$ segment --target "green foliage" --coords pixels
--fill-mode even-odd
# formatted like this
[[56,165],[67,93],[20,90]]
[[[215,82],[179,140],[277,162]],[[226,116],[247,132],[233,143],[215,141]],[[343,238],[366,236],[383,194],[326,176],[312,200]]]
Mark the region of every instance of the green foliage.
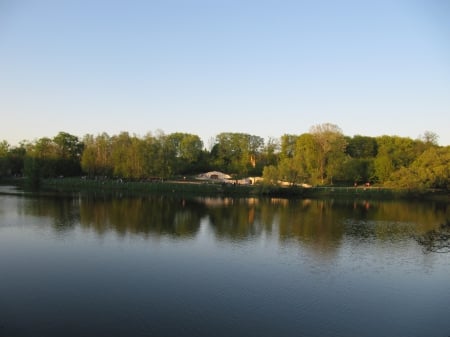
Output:
[[81,142],[77,137],[65,132],[60,132],[53,138],[43,137],[31,143],[22,142],[19,147],[11,147],[6,141],[0,142],[0,176],[25,174],[31,185],[38,186],[40,179],[61,176],[77,176],[83,172],[90,177],[114,177],[129,180],[144,180],[165,179],[176,176],[187,176],[216,169],[238,177],[263,176],[266,185],[277,184],[280,180],[293,186],[303,183],[314,185],[334,184],[352,186],[354,182],[361,183],[370,182],[388,186],[415,189],[437,188],[449,189],[449,147],[437,146],[437,135],[429,131],[419,140],[396,136],[367,137],[359,135],[346,137],[337,125],[327,123],[313,126],[308,133],[299,135],[285,134],[279,140],[269,139],[266,145],[262,137],[241,133],[224,132],[217,135],[210,151],[203,149],[203,143],[197,135],[178,132],[166,135],[161,131],[141,137],[124,132],[111,136],[105,133],[95,136],[86,134]]
[[23,143],[19,145],[21,146],[10,148],[8,155],[8,162],[9,166],[10,174],[13,175],[21,176],[24,172],[24,159],[26,155],[26,149],[24,144]]
[[378,145],[376,139],[372,137],[363,136],[359,135],[355,135],[355,136],[351,138],[347,138],[347,143],[346,152],[350,157],[355,158],[372,158],[376,156],[378,151]]
[[77,137],[64,132],[61,132],[52,139],[45,137],[39,139],[33,144],[28,144],[26,151],[26,156],[38,159],[39,165],[39,172],[42,177],[50,177],[63,175],[70,176],[75,176],[80,174],[81,172],[80,160],[83,149],[83,144],[79,141]]
[[107,133],[103,133],[95,137],[91,135],[87,135],[83,138],[84,148],[81,158],[81,164],[82,170],[90,176],[110,176],[113,171],[113,164],[111,155],[112,151],[111,137]]
[[336,174],[336,179],[341,181],[350,182],[348,183],[355,182],[356,184],[369,182],[373,180],[374,172],[374,158],[357,158],[347,157],[343,162],[337,175]]
[[375,172],[378,181],[383,182],[387,181],[388,179],[395,170],[392,160],[388,155],[378,155],[374,162]]
[[298,136],[296,135],[289,134],[285,134],[281,136],[281,147],[280,158],[291,158],[294,156],[296,148],[296,144]]
[[377,138],[378,150],[378,156],[383,157],[387,157],[391,160],[392,164],[395,169],[403,166],[407,166],[412,163],[420,151],[420,147],[416,146],[419,144],[417,142],[409,138],[394,136],[382,136]]
[[53,142],[55,146],[56,155],[55,168],[56,175],[75,176],[80,175],[81,169],[80,159],[83,151],[84,145],[83,143],[79,141],[78,137],[65,132],[59,132],[58,135],[53,138]]
[[404,169],[409,167],[427,148],[434,147],[431,143],[426,144],[422,141],[418,140],[413,140],[409,138],[394,136],[383,136],[376,138],[378,146],[378,153],[375,162],[375,175],[378,181],[382,183],[388,182],[395,179],[393,175],[398,176],[400,169],[403,174],[406,173]]
[[296,163],[294,159],[286,157],[281,159],[278,165],[278,173],[281,180],[287,182],[291,185],[295,185],[298,181],[299,172],[298,172]]
[[0,142],[0,177],[8,175],[9,167],[8,155],[9,149],[9,143],[5,141],[1,141],[3,142]]
[[408,167],[402,167],[398,170],[394,172],[390,178],[386,183],[388,186],[404,188],[433,188],[450,189],[450,147],[441,148],[433,147],[427,150],[421,155]]
[[278,154],[280,145],[278,141],[279,140],[277,140],[273,138],[269,138],[262,151],[261,160],[257,165],[261,165],[261,172],[263,167],[270,165],[276,165],[279,156]]
[[267,185],[277,185],[278,183],[279,177],[279,173],[278,168],[273,165],[271,165],[264,167],[264,168],[262,176],[263,178],[263,183]]
[[347,142],[340,128],[336,125],[328,123],[312,126],[310,132],[312,135],[317,148],[318,174],[317,178],[320,180],[321,184],[325,183],[327,178],[332,184],[332,177],[336,170],[337,165],[336,161],[342,161],[344,157],[343,155],[347,146]]
[[26,151],[23,143],[17,147],[11,147],[9,143],[3,140],[0,144],[0,177],[12,176],[17,175],[22,175],[24,166],[24,159]]
[[174,160],[172,170],[176,174],[183,174],[192,172],[199,161],[202,155],[203,147],[203,143],[200,138],[196,135],[177,132],[179,133],[173,133],[167,136],[167,145],[169,148],[169,152],[174,156]]
[[24,173],[26,180],[26,184],[29,188],[34,189],[38,189],[41,184],[44,162],[45,161],[36,157],[26,156],[24,162]]
[[236,174],[239,176],[244,176],[248,174],[251,169],[256,167],[256,163],[261,159],[260,154],[264,144],[264,140],[260,137],[243,133],[233,133],[225,132],[216,136],[216,143],[211,152],[212,158],[216,167],[230,173]]

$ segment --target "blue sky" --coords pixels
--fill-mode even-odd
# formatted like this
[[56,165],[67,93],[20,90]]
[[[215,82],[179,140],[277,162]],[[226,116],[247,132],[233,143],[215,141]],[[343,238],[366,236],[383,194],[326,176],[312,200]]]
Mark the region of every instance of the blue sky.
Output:
[[23,139],[31,140],[45,136],[52,137],[62,130],[78,136],[103,132],[114,134],[124,131],[141,135],[161,129],[165,132],[189,132],[201,136],[205,143],[220,132],[243,132],[267,138],[277,138],[286,133],[297,134],[307,132],[312,125],[328,122],[339,125],[346,135],[396,135],[415,138],[427,131],[438,133],[440,145],[450,145],[450,2],[445,0],[318,1],[172,0],[158,1],[32,0],[0,0],[0,138],[15,144]]

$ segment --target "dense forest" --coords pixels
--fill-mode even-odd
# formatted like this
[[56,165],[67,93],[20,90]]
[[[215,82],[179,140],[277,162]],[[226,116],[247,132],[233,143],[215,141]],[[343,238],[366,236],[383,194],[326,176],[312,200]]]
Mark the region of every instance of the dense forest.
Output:
[[150,133],[142,137],[124,132],[111,136],[105,133],[94,135],[85,135],[82,139],[62,131],[52,138],[44,137],[31,142],[23,141],[17,146],[12,146],[6,141],[0,142],[0,177],[27,177],[32,180],[62,176],[85,176],[89,178],[104,177],[137,180],[168,179],[175,177],[194,175],[205,171],[216,170],[231,174],[237,178],[249,176],[262,176],[265,184],[277,184],[281,181],[294,185],[300,184],[323,185],[349,185],[367,183],[400,188],[435,188],[450,189],[450,146],[438,146],[436,133],[428,132],[418,139],[396,136],[371,137],[362,135],[346,136],[337,125],[326,123],[311,127],[308,133],[298,135],[286,134],[277,139],[265,140],[261,137],[244,133],[225,132],[218,134],[210,148],[206,149],[200,137],[193,134],[179,132],[168,134],[162,132]]

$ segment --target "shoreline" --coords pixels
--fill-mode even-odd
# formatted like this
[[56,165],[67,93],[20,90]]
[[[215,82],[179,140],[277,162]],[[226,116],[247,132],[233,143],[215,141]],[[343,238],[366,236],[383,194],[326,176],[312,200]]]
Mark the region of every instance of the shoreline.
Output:
[[[269,186],[261,184],[249,185],[228,184],[208,181],[175,180],[159,181],[144,181],[102,180],[75,178],[55,178],[51,179],[43,179],[39,190],[43,192],[99,192],[112,193],[119,192],[129,194],[146,194],[175,196],[238,197],[266,197],[289,198],[349,198],[383,200],[401,199],[410,200],[432,200],[450,203],[450,191],[433,189],[428,190],[396,189],[375,186],[367,187],[363,186],[353,187],[326,186],[322,187],[291,187]],[[8,179],[0,182],[0,184],[17,186],[26,189],[24,179]]]

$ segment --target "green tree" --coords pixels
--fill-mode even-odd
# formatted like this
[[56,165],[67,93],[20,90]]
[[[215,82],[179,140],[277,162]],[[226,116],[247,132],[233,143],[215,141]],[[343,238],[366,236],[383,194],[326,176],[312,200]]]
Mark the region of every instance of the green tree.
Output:
[[402,167],[393,173],[387,183],[388,186],[405,188],[433,188],[450,189],[450,147],[448,146],[444,148],[431,147],[422,154],[408,167]]
[[47,137],[43,137],[39,139],[33,144],[31,144],[31,151],[34,156],[38,158],[45,159],[57,158],[56,157],[56,150],[55,143],[49,138]]
[[298,135],[289,134],[285,134],[281,136],[281,142],[280,140],[281,145],[280,158],[293,158],[295,153],[297,138],[298,140]]
[[278,161],[279,155],[280,144],[278,140],[274,138],[269,138],[266,143],[262,151],[262,162],[263,166],[270,165],[276,165],[277,161]]
[[248,174],[255,166],[260,157],[262,149],[264,145],[264,140],[260,137],[242,133],[235,133],[225,132],[216,136],[216,143],[211,152],[216,167],[227,172],[236,174],[242,176]]
[[376,139],[372,137],[363,136],[359,135],[356,135],[351,138],[347,136],[347,142],[346,153],[353,158],[374,158],[377,154],[377,149],[378,147]]
[[[56,168],[57,153],[56,150],[56,146],[52,139],[46,137],[42,137],[33,144],[29,144],[27,151],[27,157],[34,159],[32,160],[26,160],[24,164],[25,175],[30,173],[30,171],[35,177],[38,173],[40,179],[41,178],[55,177],[57,173]],[[32,180],[37,182],[37,179]]]
[[112,154],[112,141],[110,136],[105,132],[94,137],[95,136],[87,134],[83,138],[84,149],[81,158],[81,166],[83,171],[90,176],[111,176],[113,171]]
[[158,176],[163,179],[167,179],[174,173],[176,165],[177,148],[170,137],[169,137],[161,131],[157,133],[156,139],[159,145],[156,152],[157,158],[156,160]]
[[26,155],[26,146],[24,142],[21,142],[19,146],[13,147],[9,149],[8,156],[8,162],[10,173],[10,174],[15,175],[19,175],[19,176],[23,175],[24,171],[24,159]]
[[33,156],[26,156],[24,160],[24,174],[26,179],[26,183],[30,188],[35,189],[39,189],[43,175],[43,169],[47,163],[45,159],[43,159]]
[[149,132],[143,139],[142,146],[142,159],[143,169],[144,175],[148,178],[152,178],[156,177],[160,175],[159,166],[159,156],[162,147],[159,141]]
[[59,132],[53,139],[53,141],[56,145],[56,151],[58,156],[63,159],[70,159],[79,160],[81,156],[83,149],[83,144],[78,137],[65,132]]
[[279,176],[279,171],[277,167],[273,165],[268,165],[270,166],[265,166],[263,170],[263,174],[262,175],[264,184],[269,185],[276,185],[278,184]]
[[375,174],[377,179],[382,183],[388,181],[391,175],[402,167],[407,167],[423,152],[424,148],[422,142],[413,140],[409,138],[396,136],[382,136],[376,138],[377,142],[378,150],[377,156],[375,160]]
[[283,134],[280,139],[280,151],[278,164],[277,169],[277,174],[279,179],[283,181],[287,182],[291,185],[297,184],[298,176],[298,172],[296,163],[294,159],[296,152],[296,142],[299,136],[291,134]]
[[203,147],[203,143],[200,138],[196,135],[185,133],[173,133],[168,135],[165,141],[170,148],[170,152],[174,157],[172,161],[173,165],[171,170],[175,173],[182,174],[192,172],[196,165],[200,160],[202,153]]
[[378,155],[375,160],[374,162],[375,172],[376,177],[378,181],[383,182],[387,181],[395,169],[395,167],[393,163],[391,158],[386,154],[384,155]]
[[9,144],[5,139],[4,141],[0,142],[0,177],[8,175],[10,172],[10,167],[8,158],[10,145]]
[[349,158],[345,154],[343,150],[339,151],[332,151],[328,154],[326,162],[326,167],[325,172],[328,180],[332,185],[335,180],[343,180],[344,176],[343,175],[343,168],[345,161]]
[[287,182],[292,186],[294,186],[298,181],[299,176],[296,163],[293,158],[285,157],[281,159],[280,160],[278,166],[278,174],[282,181]]
[[113,166],[113,173],[115,176],[129,179],[138,179],[143,177],[144,173],[144,169],[142,154],[142,141],[136,136],[130,136],[128,132],[122,132],[118,135],[112,137],[112,150],[111,155]]
[[56,157],[55,168],[55,173],[58,175],[73,176],[81,174],[81,167],[80,162],[83,151],[83,144],[78,137],[65,132],[60,132],[53,138],[53,142],[55,145],[55,153]]
[[374,158],[357,158],[347,157],[342,164],[340,168],[340,173],[336,175],[336,178],[342,181],[353,183],[369,182],[373,180],[374,172]]
[[336,161],[341,161],[344,157],[342,156],[347,146],[347,142],[340,128],[336,125],[328,123],[312,126],[310,132],[312,135],[317,146],[317,164],[319,176],[318,177],[323,185],[324,184],[328,173],[328,178],[332,179],[332,175],[336,172]]
[[81,168],[89,177],[93,177],[96,173],[96,147],[95,140],[93,135],[88,134],[83,137],[84,149],[81,158]]
[[318,163],[318,155],[319,151],[318,146],[312,134],[306,133],[297,137],[295,145],[295,150],[293,159],[294,163],[294,168],[297,172],[298,182],[308,183],[317,183],[316,178],[318,175],[319,170]]

